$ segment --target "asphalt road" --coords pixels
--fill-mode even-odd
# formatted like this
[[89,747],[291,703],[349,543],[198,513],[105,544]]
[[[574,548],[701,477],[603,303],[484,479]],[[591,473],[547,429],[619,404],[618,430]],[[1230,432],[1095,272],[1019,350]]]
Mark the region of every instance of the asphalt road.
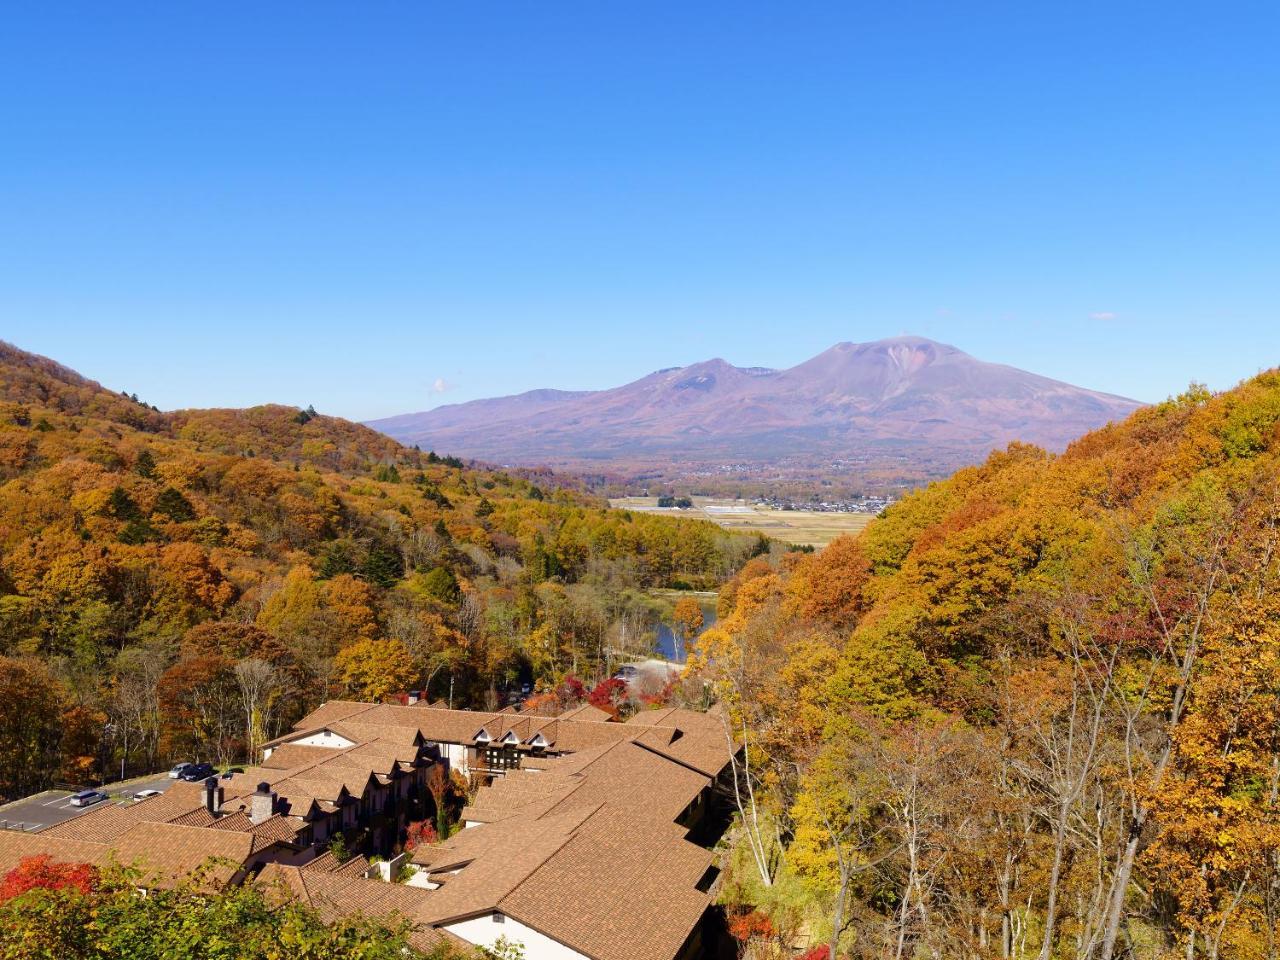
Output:
[[0,810],[0,828],[36,831],[65,822],[88,811],[113,802],[128,803],[134,794],[145,789],[165,791],[174,781],[163,775],[111,785],[102,789],[113,799],[85,807],[72,806],[69,802],[71,792],[58,790],[45,792],[7,805]]

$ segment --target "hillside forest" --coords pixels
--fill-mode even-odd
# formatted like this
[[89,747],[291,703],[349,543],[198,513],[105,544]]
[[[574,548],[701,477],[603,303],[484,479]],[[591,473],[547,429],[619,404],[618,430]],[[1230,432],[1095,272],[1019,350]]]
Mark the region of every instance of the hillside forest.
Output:
[[609,677],[618,663],[651,652],[655,625],[673,613],[651,588],[714,588],[769,543],[702,523],[617,511],[546,474],[493,471],[406,447],[362,426],[292,407],[161,412],[132,396],[110,391],[51,361],[0,343],[0,703],[0,801],[49,785],[156,770],[174,759],[240,760],[322,700],[337,696],[377,700],[414,688],[459,707],[494,707],[512,689],[549,687],[572,675],[590,686]]
[[747,957],[878,958],[1205,958],[1275,960],[1280,954],[1280,375],[1271,371],[1217,396],[1198,387],[1075,441],[1060,457],[1018,444],[901,500],[856,538],[839,539],[819,554],[753,558],[721,591],[719,621],[700,637],[692,668],[731,707],[735,730],[745,743],[732,867],[721,896]]

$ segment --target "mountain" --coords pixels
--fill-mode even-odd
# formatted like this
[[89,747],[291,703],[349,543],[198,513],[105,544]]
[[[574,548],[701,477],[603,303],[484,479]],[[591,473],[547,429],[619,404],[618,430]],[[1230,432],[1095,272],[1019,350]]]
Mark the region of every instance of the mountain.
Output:
[[658,371],[629,384],[608,390],[581,392],[546,390],[461,404],[373,421],[369,425],[401,441],[490,461],[575,467],[608,463],[737,462],[775,463],[786,458],[929,462],[938,471],[981,459],[990,450],[1017,439],[1058,451],[1089,430],[1129,414],[1140,405],[1137,401],[1085,389],[1006,366],[983,362],[954,347],[918,337],[899,337],[868,343],[842,343],[790,369],[738,368],[721,359]]

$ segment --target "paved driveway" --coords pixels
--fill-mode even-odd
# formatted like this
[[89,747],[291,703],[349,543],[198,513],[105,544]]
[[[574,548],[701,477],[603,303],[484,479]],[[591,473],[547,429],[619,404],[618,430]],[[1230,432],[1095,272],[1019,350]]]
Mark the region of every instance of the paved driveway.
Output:
[[145,789],[164,791],[174,782],[165,775],[132,781],[103,788],[113,799],[86,807],[73,806],[68,802],[72,792],[58,790],[48,791],[7,805],[0,809],[0,828],[36,831],[64,822],[89,811],[114,802],[129,803],[133,794]]

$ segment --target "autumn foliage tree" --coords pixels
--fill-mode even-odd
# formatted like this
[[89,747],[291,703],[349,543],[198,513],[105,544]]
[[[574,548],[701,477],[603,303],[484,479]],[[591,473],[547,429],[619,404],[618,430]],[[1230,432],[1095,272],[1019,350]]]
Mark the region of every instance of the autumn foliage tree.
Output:
[[5,903],[32,890],[75,891],[84,894],[90,893],[97,883],[98,875],[96,868],[89,864],[55,862],[47,854],[23,858],[0,879],[0,903]]
[[772,916],[799,897],[810,899],[808,926],[826,939],[832,956],[1059,958],[1273,958],[1280,955],[1280,759],[1276,596],[1280,568],[1280,374],[1273,370],[1218,396],[1198,387],[1080,439],[1059,457],[1019,444],[903,498],[857,537],[841,539],[814,555],[753,558],[721,591],[718,620],[695,644],[684,689],[707,689],[727,709],[754,775],[740,778],[733,895]]
[[335,659],[336,680],[351,699],[379,702],[386,700],[390,695],[409,688],[415,683],[419,675],[410,652],[402,642],[395,640],[360,640],[342,649]]

